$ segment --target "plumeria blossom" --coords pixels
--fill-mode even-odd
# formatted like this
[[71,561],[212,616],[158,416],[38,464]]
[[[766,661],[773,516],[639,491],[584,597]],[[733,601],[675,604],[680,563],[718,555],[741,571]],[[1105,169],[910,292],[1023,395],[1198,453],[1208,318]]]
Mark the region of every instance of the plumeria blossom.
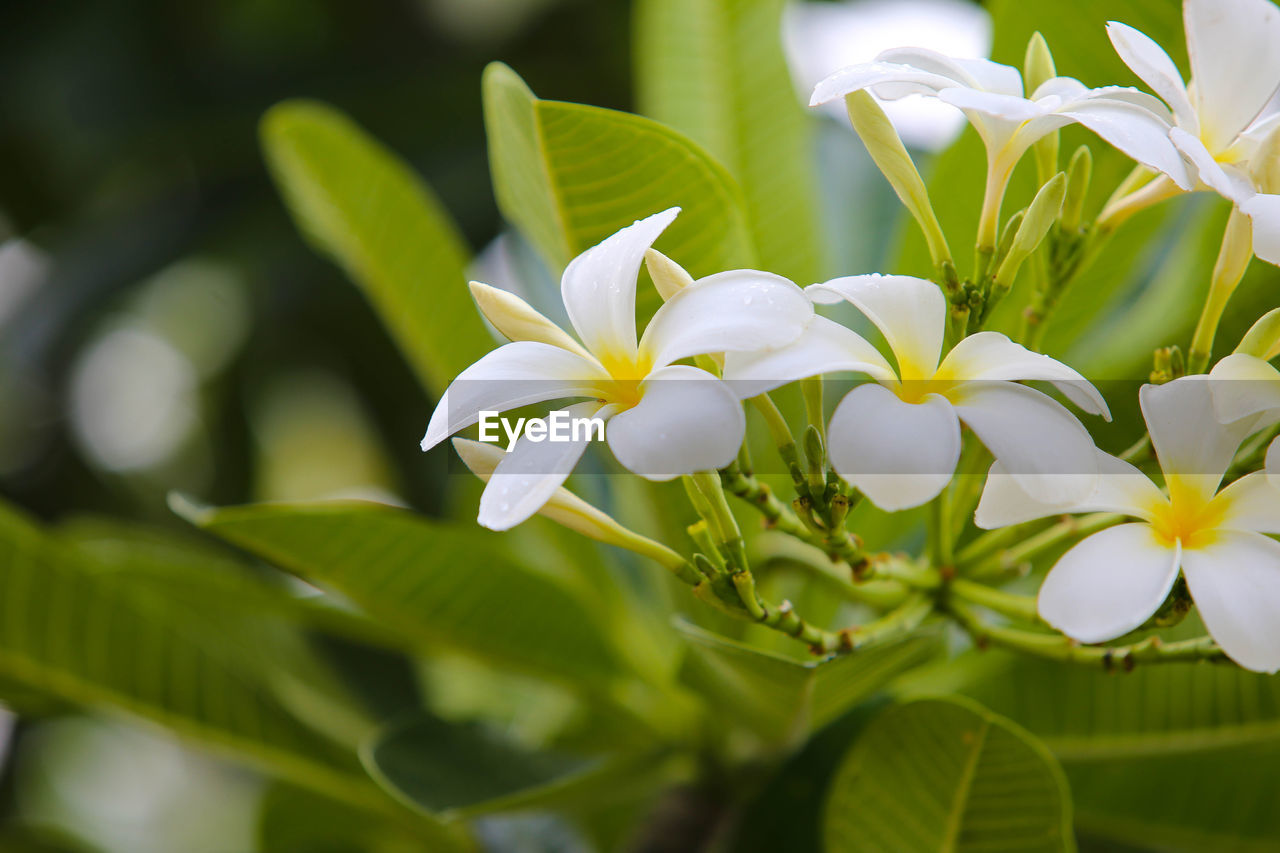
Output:
[[895,367],[866,339],[840,324],[815,313],[803,335],[786,347],[750,354],[732,354],[726,358],[725,378],[736,383],[740,394],[759,393],[805,377],[841,371],[861,372],[876,381],[856,387],[838,404],[828,427],[829,454],[835,470],[882,509],[895,510],[921,505],[940,493],[950,480],[960,454],[962,421],[1026,487],[1056,495],[1061,500],[1083,499],[1093,490],[1096,478],[1095,446],[1087,431],[1067,409],[1044,393],[1016,383],[1020,380],[1049,380],[1083,410],[1110,418],[1104,398],[1078,372],[1051,358],[1030,351],[996,332],[982,332],[965,338],[941,360],[947,304],[936,284],[908,276],[861,275],[809,286],[805,291],[816,304],[851,303],[880,330],[893,353]]
[[927,49],[906,47],[881,52],[875,61],[849,66],[821,81],[814,90],[810,105],[821,105],[861,89],[870,89],[878,98],[893,100],[916,94],[934,97],[963,111],[983,141],[988,155],[989,181],[1002,188],[1017,163],[1030,146],[1051,132],[1072,123],[1080,123],[1141,164],[1170,175],[1183,188],[1191,187],[1182,161],[1169,139],[1170,116],[1158,99],[1132,88],[1112,86],[1092,90],[1073,78],[1057,77],[1043,82],[1029,98],[1025,96],[1021,73],[1015,68],[987,60],[952,58]]
[[[654,481],[723,466],[734,458],[746,428],[740,402],[726,383],[704,370],[675,362],[698,355],[785,345],[798,336],[814,311],[797,285],[769,273],[746,270],[723,272],[700,280],[668,298],[637,341],[635,312],[636,280],[645,252],[679,213],[675,207],[628,226],[572,260],[564,272],[560,290],[576,339],[515,295],[475,282],[472,292],[484,316],[510,341],[464,370],[446,390],[431,418],[422,446],[426,451],[454,433],[477,422],[482,411],[502,411],[554,399],[587,398],[567,408],[570,416],[607,419],[606,441],[621,465]],[[575,441],[536,441],[521,436],[493,472],[480,499],[479,523],[493,529],[508,529],[535,514],[563,482],[584,451],[590,435],[581,433]]]
[[[1172,110],[1175,123],[1169,137],[1195,169],[1198,189],[1210,189],[1224,196],[1252,220],[1254,252],[1266,261],[1280,264],[1280,195],[1274,194],[1280,187],[1265,187],[1267,167],[1259,153],[1269,135],[1280,129],[1280,111],[1258,118],[1280,85],[1280,8],[1268,0],[1185,0],[1183,7],[1185,31],[1191,69],[1191,82],[1185,84],[1174,62],[1156,42],[1134,28],[1118,22],[1108,23],[1108,35],[1121,58]],[[1166,173],[1180,183],[1181,173]]]
[[1208,380],[1199,375],[1141,389],[1141,406],[1165,482],[1164,492],[1134,466],[1099,451],[1099,484],[1089,499],[1070,505],[1049,500],[993,466],[976,515],[977,525],[991,529],[1064,512],[1117,512],[1136,519],[1089,536],[1069,550],[1048,573],[1037,599],[1041,618],[1078,642],[1095,643],[1117,638],[1144,625],[1164,603],[1181,571],[1207,630],[1230,658],[1248,669],[1273,673],[1280,665],[1280,543],[1263,535],[1280,533],[1280,493],[1260,471],[1218,489],[1240,443],[1257,425],[1250,417],[1225,425],[1216,418]]

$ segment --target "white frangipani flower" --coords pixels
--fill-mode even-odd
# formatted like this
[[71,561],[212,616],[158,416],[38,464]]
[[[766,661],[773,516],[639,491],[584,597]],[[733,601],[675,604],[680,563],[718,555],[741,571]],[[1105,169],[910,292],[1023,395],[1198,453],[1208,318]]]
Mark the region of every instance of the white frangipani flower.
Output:
[[1016,383],[1020,380],[1051,381],[1082,410],[1110,417],[1104,399],[1080,374],[1054,359],[1030,351],[996,332],[982,332],[965,338],[941,360],[947,304],[935,283],[907,276],[862,275],[809,286],[805,291],[817,304],[852,303],[881,331],[893,353],[896,369],[863,337],[842,325],[816,314],[797,341],[778,349],[749,354],[731,354],[726,358],[725,375],[745,397],[801,378],[840,371],[862,372],[878,382],[855,387],[838,405],[828,427],[829,456],[836,471],[882,509],[895,510],[921,505],[940,493],[950,480],[961,450],[961,421],[1026,485],[1065,500],[1084,499],[1096,482],[1095,446],[1087,431],[1065,407],[1041,392]]
[[[883,50],[907,43],[953,56],[987,57],[991,46],[991,17],[983,7],[968,0],[844,0],[840,2],[792,2],[785,7],[783,18],[783,44],[791,75],[807,100],[815,85],[839,68],[874,59]],[[944,150],[961,132],[965,118],[955,110],[934,99],[907,98],[881,104],[906,146],[934,152]],[[830,103],[825,110],[848,127],[844,104]]]
[[[637,341],[635,314],[636,279],[646,251],[679,212],[674,207],[621,230],[571,261],[562,278],[562,298],[578,339],[552,323],[516,295],[475,282],[471,292],[487,319],[510,340],[463,371],[441,397],[421,445],[425,451],[459,430],[476,423],[482,411],[503,411],[552,399],[588,398],[568,408],[570,416],[608,419],[607,443],[623,467],[655,481],[725,465],[735,457],[746,429],[741,404],[728,385],[704,370],[675,362],[698,355],[785,345],[796,338],[812,315],[812,306],[795,284],[769,273],[746,270],[724,272],[699,280],[667,299]],[[508,529],[535,514],[565,479],[585,449],[589,435],[573,441],[519,439],[490,477],[480,502],[479,523],[493,529]]]
[[[1108,34],[1121,59],[1171,107],[1176,122],[1169,137],[1195,169],[1198,188],[1215,190],[1252,219],[1254,252],[1265,261],[1280,264],[1280,202],[1279,187],[1267,186],[1260,150],[1269,135],[1280,129],[1280,111],[1258,118],[1280,85],[1280,8],[1268,0],[1185,0],[1183,7],[1185,32],[1191,68],[1191,82],[1185,85],[1175,63],[1155,41],[1134,28],[1118,22],[1108,23]],[[1166,172],[1180,184],[1181,173]],[[1275,158],[1277,146],[1267,146]]]
[[987,60],[952,58],[926,49],[905,47],[881,52],[876,61],[846,67],[817,84],[810,105],[820,105],[862,89],[870,89],[877,97],[892,100],[915,94],[931,96],[962,110],[981,137],[987,150],[989,187],[1003,189],[1015,165],[1031,145],[1048,134],[1071,123],[1080,123],[1141,164],[1170,175],[1185,189],[1190,186],[1182,161],[1169,139],[1169,113],[1156,98],[1128,87],[1088,88],[1074,78],[1058,77],[1044,81],[1029,98],[1024,95],[1022,76],[1017,69]]
[[1280,669],[1280,545],[1263,534],[1280,534],[1280,493],[1261,471],[1218,489],[1240,443],[1254,428],[1253,418],[1223,426],[1215,416],[1208,379],[1198,376],[1141,389],[1141,406],[1165,480],[1163,492],[1133,465],[1098,451],[1101,475],[1095,493],[1077,504],[1062,504],[1028,489],[994,464],[975,518],[980,527],[995,528],[1065,512],[1118,512],[1140,520],[1095,532],[1068,551],[1050,571],[1039,592],[1039,613],[1046,622],[1079,642],[1098,643],[1119,637],[1145,624],[1166,600],[1181,570],[1206,628],[1228,656],[1245,668],[1269,673]]

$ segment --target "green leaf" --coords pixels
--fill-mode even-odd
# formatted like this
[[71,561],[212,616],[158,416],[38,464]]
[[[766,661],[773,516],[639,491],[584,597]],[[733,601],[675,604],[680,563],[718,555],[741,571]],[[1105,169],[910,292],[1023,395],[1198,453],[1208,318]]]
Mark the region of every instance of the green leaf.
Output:
[[875,720],[848,753],[829,790],[825,816],[825,849],[833,853],[845,851],[1012,851],[1025,852],[1074,850],[1071,832],[1071,803],[1066,781],[1051,754],[1035,738],[1008,721],[967,700],[929,698],[892,707]]
[[90,554],[56,538],[11,510],[0,506],[0,589],[4,590],[0,630],[0,681],[80,707],[111,706],[159,723],[174,732],[328,796],[384,812],[392,805],[365,776],[354,757],[300,723],[260,675],[261,670],[225,635],[189,618],[189,610],[166,598],[160,589],[118,582],[110,568],[95,562]]
[[259,808],[259,820],[257,829],[258,849],[272,853],[416,853],[422,849],[422,841],[398,832],[394,827],[369,815],[317,797],[303,789],[277,782],[266,790]]
[[1067,765],[1067,773],[1076,796],[1076,822],[1081,832],[1147,848],[1205,853],[1230,850],[1239,853],[1268,853],[1275,850],[1280,833],[1280,743],[1262,747],[1250,746],[1124,761]]
[[[486,69],[483,82],[485,118],[495,190],[501,211],[537,247],[552,270],[560,270],[576,255],[638,219],[677,205],[683,212],[655,245],[697,277],[756,263],[741,192],[729,173],[696,144],[669,128],[643,117],[595,107],[538,99],[511,68],[495,62]],[[657,305],[657,291],[648,292],[648,305]]]
[[690,643],[681,679],[734,722],[741,723],[769,742],[792,743],[821,727],[857,703],[871,697],[897,675],[932,658],[941,648],[937,635],[919,634],[880,644],[821,662],[802,662],[771,653],[720,636],[680,620],[675,625]]
[[1280,679],[1252,673],[1235,666],[1190,663],[1139,667],[1129,673],[1109,673],[1080,666],[1027,659],[992,651],[1006,663],[983,668],[984,674],[962,690],[995,711],[1010,717],[1040,737],[1065,763],[1188,752],[1235,745],[1280,743]]
[[780,37],[784,0],[643,0],[636,6],[635,55],[640,111],[684,133],[724,164],[741,184],[761,265],[803,284],[821,279],[823,271],[822,228],[818,216],[812,118],[801,105],[789,75]]
[[403,162],[337,110],[311,101],[287,101],[268,110],[261,123],[261,140],[269,168],[301,230],[317,250],[335,260],[364,291],[425,387],[438,394],[459,372],[490,349],[493,342],[475,308],[466,285],[467,250],[451,220],[429,188]]
[[445,645],[507,668],[523,669],[576,686],[604,687],[624,671],[594,612],[586,606],[573,589],[552,576],[532,570],[506,556],[495,537],[474,528],[446,525],[377,504],[331,502],[314,504],[267,504],[193,512],[193,522],[305,579],[346,596],[407,643],[423,650]]
[[533,750],[520,746],[481,724],[453,723],[422,713],[396,722],[371,738],[361,750],[367,769],[385,788],[409,804],[432,813],[455,813],[466,817],[527,808],[562,808],[573,801],[601,794],[601,763],[596,760]]

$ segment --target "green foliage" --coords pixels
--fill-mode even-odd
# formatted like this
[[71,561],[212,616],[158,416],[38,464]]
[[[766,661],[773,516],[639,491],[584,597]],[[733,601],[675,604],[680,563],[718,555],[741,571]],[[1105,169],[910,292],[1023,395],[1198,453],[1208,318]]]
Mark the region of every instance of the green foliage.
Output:
[[831,785],[826,803],[825,838],[827,851],[956,851],[1003,850],[1025,852],[1074,850],[1070,827],[1071,808],[1066,781],[1050,753],[1030,735],[1008,721],[969,701],[935,699],[916,701],[890,708],[873,722],[850,750]]
[[858,703],[871,697],[899,674],[932,658],[939,650],[938,638],[925,634],[876,645],[828,661],[802,663],[719,636],[683,621],[676,624],[690,644],[682,679],[716,708],[772,743],[790,743],[807,736]]
[[[505,216],[531,240],[554,270],[562,269],[570,259],[635,220],[677,205],[683,209],[680,216],[655,246],[698,277],[756,263],[741,191],[727,171],[695,143],[667,127],[639,116],[588,106],[538,99],[511,68],[496,62],[486,69],[483,86],[491,166],[497,199]],[[656,306],[656,292],[648,304]]]
[[324,503],[309,505],[257,505],[196,513],[195,521],[205,529],[361,606],[367,613],[420,651],[447,646],[507,668],[523,669],[570,683],[604,688],[623,672],[620,660],[593,612],[572,588],[550,576],[528,568],[506,555],[495,537],[472,527],[449,526],[376,504]]
[[375,779],[405,802],[430,812],[463,814],[469,817],[498,812],[542,808],[564,809],[615,796],[620,784],[637,775],[641,765],[631,760],[607,765],[598,760],[545,751],[536,751],[514,743],[486,725],[450,723],[427,713],[396,721],[368,741],[363,750],[364,762]]
[[812,116],[801,106],[790,79],[779,36],[784,0],[643,0],[636,5],[635,49],[636,81],[640,111],[684,133],[724,164],[741,184],[762,266],[803,284],[821,279],[824,271],[822,226],[818,219]]
[[337,110],[311,101],[289,101],[272,108],[263,118],[261,128],[263,150],[272,173],[301,231],[319,251],[335,260],[364,291],[425,387],[438,394],[457,373],[486,352],[491,341],[466,288],[467,251],[449,216],[429,188],[403,162]]
[[[0,677],[20,688],[76,706],[109,706],[129,711],[183,735],[327,795],[378,808],[387,805],[362,772],[354,756],[300,722],[283,697],[283,685],[261,666],[262,649],[229,642],[216,602],[202,602],[206,618],[200,619],[161,583],[121,582],[117,569],[76,544],[45,531],[9,509],[0,509],[0,588],[4,589],[5,618],[0,621]],[[269,617],[259,610],[243,609],[236,630],[270,632]],[[117,549],[115,561],[129,559]]]

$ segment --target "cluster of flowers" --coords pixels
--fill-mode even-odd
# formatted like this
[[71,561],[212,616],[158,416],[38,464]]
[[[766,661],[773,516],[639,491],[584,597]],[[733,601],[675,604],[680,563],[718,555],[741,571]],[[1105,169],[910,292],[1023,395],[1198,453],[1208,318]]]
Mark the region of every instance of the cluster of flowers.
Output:
[[[1141,406],[1164,478],[1163,491],[1136,467],[1097,449],[1087,429],[1063,404],[1019,381],[1046,380],[1089,415],[1110,417],[1103,395],[1071,367],[988,330],[963,336],[945,355],[949,303],[937,283],[891,274],[843,277],[804,288],[771,273],[737,269],[695,280],[651,246],[679,212],[672,208],[626,227],[576,258],[562,274],[562,298],[576,338],[510,292],[474,282],[471,290],[484,316],[510,341],[463,371],[440,400],[421,446],[427,450],[491,412],[557,399],[579,398],[568,413],[608,420],[607,443],[622,467],[654,481],[723,467],[733,462],[746,434],[742,400],[808,377],[848,371],[870,378],[841,399],[826,427],[830,464],[845,481],[885,511],[919,506],[938,496],[950,482],[960,455],[962,422],[995,457],[974,520],[979,527],[996,528],[1063,513],[1112,512],[1139,520],[1096,532],[1073,547],[1049,572],[1038,599],[1042,619],[1072,638],[1089,644],[1119,637],[1143,625],[1163,604],[1181,573],[1211,635],[1241,666],[1272,672],[1280,664],[1280,543],[1263,534],[1280,534],[1280,450],[1272,447],[1267,468],[1218,489],[1242,441],[1280,418],[1280,372],[1256,355],[1230,355],[1211,371],[1220,382],[1196,375],[1141,388]],[[1280,262],[1280,115],[1258,118],[1280,81],[1280,9],[1265,0],[1187,0],[1185,11],[1193,80],[1185,86],[1169,56],[1146,35],[1117,22],[1107,29],[1119,55],[1164,101],[1128,87],[1090,89],[1072,78],[1053,77],[1026,98],[1018,70],[984,60],[960,60],[909,47],[886,52],[875,62],[846,68],[817,85],[815,105],[868,88],[881,98],[928,95],[962,109],[987,145],[989,185],[1005,183],[1019,159],[1037,140],[1069,123],[1080,123],[1158,175],[1139,190],[1152,200],[1195,188],[1217,190],[1251,220],[1253,252],[1272,263]],[[551,504],[590,439],[545,443],[525,437],[486,469],[478,522],[496,530],[511,528]],[[892,358],[851,329],[814,311],[841,302],[852,304],[882,334]],[[635,312],[637,276],[646,263],[664,302],[638,337]],[[463,457],[477,457],[474,443],[457,442]]]

